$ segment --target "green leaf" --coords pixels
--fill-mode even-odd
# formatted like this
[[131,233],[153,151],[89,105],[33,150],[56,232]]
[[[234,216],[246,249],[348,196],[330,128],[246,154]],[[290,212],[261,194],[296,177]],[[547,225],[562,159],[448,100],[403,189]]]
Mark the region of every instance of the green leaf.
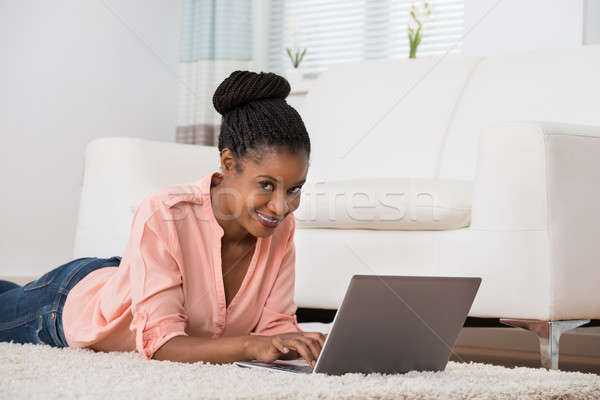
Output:
[[307,51],[307,49],[305,48],[300,56],[298,63],[299,66],[300,63],[303,59]]

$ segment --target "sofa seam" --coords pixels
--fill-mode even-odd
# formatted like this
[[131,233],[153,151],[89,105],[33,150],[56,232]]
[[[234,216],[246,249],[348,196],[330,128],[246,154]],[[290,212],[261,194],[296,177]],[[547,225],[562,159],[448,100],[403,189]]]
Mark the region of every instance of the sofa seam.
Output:
[[545,218],[546,232],[546,240],[548,259],[549,275],[548,273],[549,285],[549,319],[552,319],[555,313],[555,300],[553,284],[554,280],[554,263],[551,238],[552,238],[551,226],[549,222],[550,206],[548,191],[548,185],[549,181],[548,176],[548,157],[549,143],[546,137],[550,134],[545,133],[538,125],[538,132],[540,133],[543,144],[544,179],[544,189],[546,214]]
[[[554,122],[536,121],[532,121],[524,120],[522,121],[505,121],[491,125],[491,127],[498,127],[496,128],[508,127],[521,126],[526,125],[534,128],[543,135],[546,136],[552,135],[557,136],[580,137],[594,139],[600,139],[600,136],[576,133],[557,132],[552,129],[557,127],[553,126],[549,126],[549,132],[544,129],[544,123],[550,124],[554,124]],[[579,127],[580,128],[595,128],[594,126],[586,125],[578,125],[574,124],[571,126],[575,129]],[[562,128],[569,127],[568,125]]]
[[544,136],[558,136],[573,137],[577,137],[600,140],[600,136],[597,136],[580,134],[560,133],[556,132],[552,133],[553,132],[543,132]]

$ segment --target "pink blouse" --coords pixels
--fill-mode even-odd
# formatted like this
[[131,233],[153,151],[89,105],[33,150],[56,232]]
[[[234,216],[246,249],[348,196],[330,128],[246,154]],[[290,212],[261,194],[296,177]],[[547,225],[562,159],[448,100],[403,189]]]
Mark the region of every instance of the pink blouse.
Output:
[[295,315],[297,307],[293,300],[294,288],[295,247],[294,242],[295,221],[293,213],[287,216],[268,238],[257,238],[254,254],[242,283],[230,305],[226,307],[221,260],[221,239],[224,234],[213,213],[210,195],[210,183],[220,177],[220,172],[213,172],[195,183],[165,187],[153,191],[142,201],[133,218],[128,242],[119,267],[106,267],[93,271],[80,281],[69,291],[63,310],[63,329],[69,346],[80,348],[91,346],[100,351],[136,351],[149,360],[161,346],[174,336],[183,335],[214,338],[249,334],[271,335],[289,332],[302,332]]

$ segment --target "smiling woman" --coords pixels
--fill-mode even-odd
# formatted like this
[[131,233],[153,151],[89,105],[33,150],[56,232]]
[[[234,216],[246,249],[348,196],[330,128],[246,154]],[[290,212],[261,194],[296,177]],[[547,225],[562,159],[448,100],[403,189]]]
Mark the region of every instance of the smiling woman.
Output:
[[[90,348],[99,351],[138,351],[144,358],[185,362],[204,361],[218,363],[246,360],[269,361],[302,357],[312,365],[317,358],[326,337],[319,332],[302,332],[298,325],[294,301],[295,251],[294,240],[295,222],[293,213],[299,206],[301,188],[307,176],[311,142],[300,116],[285,100],[291,89],[285,78],[274,74],[236,71],[223,81],[214,94],[213,103],[223,117],[218,146],[221,170],[210,173],[195,183],[159,188],[145,197],[133,217],[129,240],[122,258],[77,260],[57,268],[45,276],[58,276],[59,280],[39,291],[28,290],[32,287],[6,286],[0,294],[0,341],[16,340],[65,347]],[[24,311],[28,315],[19,315],[17,304],[27,295],[33,307]],[[76,265],[78,274],[68,272]]]
[[269,236],[282,220],[299,206],[301,186],[306,179],[310,154],[310,141],[304,123],[295,109],[287,104],[285,99],[290,93],[289,83],[281,76],[270,73],[255,73],[247,71],[235,71],[216,89],[213,99],[214,108],[223,115],[218,146],[221,156],[222,182],[211,194],[215,207],[219,223],[226,228],[225,241],[237,242],[248,236],[261,237]]

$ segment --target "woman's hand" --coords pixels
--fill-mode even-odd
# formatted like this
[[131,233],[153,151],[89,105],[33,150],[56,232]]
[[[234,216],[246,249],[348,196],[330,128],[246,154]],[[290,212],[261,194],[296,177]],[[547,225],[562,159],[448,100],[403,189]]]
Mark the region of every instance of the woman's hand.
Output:
[[313,368],[324,344],[325,339],[328,335],[318,332],[292,332],[270,336],[264,336],[260,335],[250,336],[249,353],[253,359],[263,362],[271,362],[277,359],[296,359],[301,357]]

